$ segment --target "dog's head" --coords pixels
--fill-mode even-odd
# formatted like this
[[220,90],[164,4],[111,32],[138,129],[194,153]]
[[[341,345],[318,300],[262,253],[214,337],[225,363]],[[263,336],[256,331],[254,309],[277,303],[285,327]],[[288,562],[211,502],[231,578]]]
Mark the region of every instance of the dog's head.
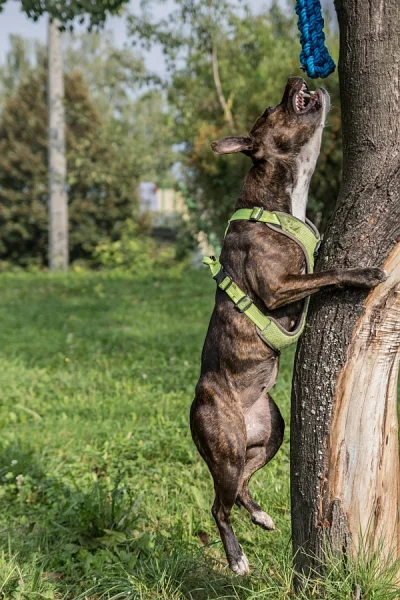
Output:
[[315,137],[320,137],[330,105],[329,94],[322,88],[318,88],[314,92],[310,92],[305,81],[299,77],[289,77],[281,103],[274,107],[267,108],[261,116],[257,119],[248,136],[242,137],[227,137],[212,143],[211,148],[215,154],[224,154],[241,152],[249,156],[255,164],[277,158],[290,162],[296,159],[303,147]]

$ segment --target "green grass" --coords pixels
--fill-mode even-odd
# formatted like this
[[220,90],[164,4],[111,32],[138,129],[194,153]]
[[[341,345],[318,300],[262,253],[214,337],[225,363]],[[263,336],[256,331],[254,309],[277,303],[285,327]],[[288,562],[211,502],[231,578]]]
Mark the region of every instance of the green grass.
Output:
[[[203,600],[224,598],[277,600],[293,598],[290,538],[288,432],[278,456],[253,479],[252,489],[256,498],[273,517],[278,529],[269,534],[251,524],[248,514],[235,508],[232,522],[253,568],[251,576],[240,580],[229,572],[210,511],[213,496],[211,478],[191,441],[187,417],[198,375],[201,349],[213,303],[214,285],[205,272],[189,272],[184,282],[172,274],[140,281],[128,277],[86,273],[63,275],[4,274],[0,276],[1,432],[0,447],[0,597],[6,600],[49,599],[110,599]],[[355,582],[367,593],[363,598],[386,600],[400,596],[363,561],[358,570],[346,571],[332,561],[332,575],[303,598],[351,599]],[[288,424],[292,352],[283,357],[279,378],[273,393]]]

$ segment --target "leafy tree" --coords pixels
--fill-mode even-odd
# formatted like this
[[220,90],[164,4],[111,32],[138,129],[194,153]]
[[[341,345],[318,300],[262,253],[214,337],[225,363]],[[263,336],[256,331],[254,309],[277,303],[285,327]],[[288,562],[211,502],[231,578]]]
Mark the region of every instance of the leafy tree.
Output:
[[[153,180],[160,185],[173,185],[175,180],[171,173],[171,167],[178,157],[172,146],[176,140],[174,119],[168,108],[165,93],[148,85],[149,80],[153,78],[146,72],[142,58],[133,49],[127,48],[122,49],[117,48],[110,32],[92,32],[81,35],[64,35],[64,60],[65,72],[71,75],[78,67],[89,90],[90,100],[100,115],[109,135],[135,163],[141,178]],[[19,83],[28,77],[36,65],[45,63],[46,47],[39,43],[32,44],[19,36],[10,36],[10,48],[0,69],[0,113],[2,102],[16,90]]]
[[[119,236],[121,224],[138,204],[137,187],[139,180],[150,179],[161,185],[173,185],[171,167],[177,157],[172,147],[174,126],[172,119],[165,107],[164,93],[150,89],[139,95],[141,75],[135,80],[135,69],[145,77],[144,64],[134,51],[116,49],[109,35],[102,39],[96,32],[75,38],[66,35],[64,52],[67,58],[66,65],[68,181],[71,254],[72,259],[90,257],[93,249],[101,238],[111,236],[111,240]],[[3,100],[3,116],[0,120],[0,147],[4,149],[0,162],[0,180],[5,187],[0,194],[0,205],[6,209],[2,224],[8,223],[0,236],[1,256],[23,264],[31,262],[45,262],[47,251],[46,233],[48,225],[46,213],[47,193],[46,175],[47,169],[47,142],[41,145],[40,153],[36,152],[36,131],[21,125],[30,118],[40,122],[40,137],[45,139],[47,130],[45,110],[45,47],[39,44],[32,49],[28,41],[15,36],[3,65],[0,65],[0,94],[9,101]],[[79,80],[81,91],[78,104],[71,95],[71,83]],[[108,205],[103,199],[104,215],[100,215],[98,201],[106,194],[112,194]],[[21,172],[22,156],[27,156],[25,163],[33,167]],[[74,69],[78,62],[84,73],[83,80]],[[115,197],[115,193],[125,199],[120,206]],[[83,115],[78,114],[80,102],[84,105]],[[89,77],[89,102],[85,77]],[[13,175],[7,178],[7,170],[11,168]],[[85,130],[81,131],[82,119],[86,124]],[[20,63],[24,69],[12,68]],[[109,210],[115,199],[116,204],[113,210]],[[74,135],[79,125],[79,135]],[[131,207],[128,211],[124,202]],[[79,219],[84,221],[79,227]]]
[[173,145],[176,140],[174,121],[166,103],[165,93],[147,85],[155,79],[146,72],[142,58],[130,48],[118,49],[115,45],[111,34],[100,34],[92,32],[83,36],[71,36],[66,39],[64,52],[66,71],[71,72],[79,63],[79,69],[83,74],[89,88],[91,99],[105,121],[111,135],[123,141],[126,150],[139,166],[143,176],[161,185],[172,185],[175,181],[171,174],[171,167],[176,160],[176,153],[173,149]]
[[[239,9],[234,4],[212,0],[176,0],[176,9],[168,18],[157,21],[152,18],[152,1],[146,3],[147,11],[139,17],[130,17],[130,34],[148,44],[156,42],[162,45],[169,73],[166,83],[170,108],[174,117],[176,140],[182,147],[182,174],[189,194],[194,202],[191,209],[193,218],[197,219],[198,227],[222,237],[226,221],[233,208],[243,177],[249,166],[248,158],[242,156],[213,158],[208,145],[212,140],[229,134],[246,132],[268,104],[279,103],[288,75],[301,74],[298,61],[299,47],[297,27],[293,10],[288,16],[275,4],[265,13],[256,16],[245,6]],[[332,108],[325,133],[322,152],[310,192],[309,214],[323,229],[333,207],[337,196],[341,170],[340,115],[337,78],[333,75],[327,83],[332,99]],[[337,40],[329,35],[329,46],[337,51]]]
[[79,70],[83,75],[89,89],[90,97],[104,118],[113,116],[124,119],[130,119],[135,96],[137,96],[141,86],[146,82],[146,73],[143,59],[137,52],[133,52],[131,48],[116,48],[112,32],[102,31],[77,35],[76,33],[64,36],[64,65],[66,72],[71,72],[79,66]]
[[[96,2],[89,2],[86,0],[59,0],[56,2],[53,0],[21,0],[21,8],[27,15],[35,21],[45,14],[48,14],[52,19],[57,19],[63,24],[71,23],[78,17],[82,23],[86,15],[89,19],[89,23],[91,27],[102,26],[108,14],[113,14],[118,13],[121,9],[130,0],[96,0]],[[8,0],[0,0],[0,11],[1,11]]]
[[[60,44],[60,30],[65,29],[65,25],[69,23],[72,30],[72,22],[78,17],[80,23],[85,22],[85,18],[89,17],[89,28],[102,26],[108,13],[116,13],[127,0],[98,0],[94,3],[86,0],[60,0],[56,3],[52,0],[21,0],[22,10],[34,21],[47,12],[49,19],[48,52],[48,89],[49,141],[48,145],[49,165],[49,252],[50,266],[52,270],[67,270],[69,259],[68,224],[68,203],[66,189],[65,127],[62,54]],[[0,12],[7,1],[0,0]]]
[[4,100],[16,90],[19,84],[24,78],[28,76],[34,66],[37,62],[39,56],[42,58],[45,52],[45,48],[40,42],[36,41],[27,40],[18,35],[12,34],[9,37],[9,42],[10,48],[5,57],[4,63],[0,65],[0,110]]
[[[130,154],[123,140],[102,123],[98,112],[88,97],[88,92],[81,75],[75,72],[65,77],[65,94],[67,129],[66,133],[67,149],[70,228],[70,251],[72,259],[89,257],[100,238],[107,236],[117,236],[119,227],[133,212],[138,202],[136,190],[141,167]],[[47,178],[47,128],[46,79],[44,70],[40,69],[31,74],[19,87],[16,93],[6,101],[0,120],[0,257],[22,264],[46,262],[48,217],[47,212],[48,185]]]

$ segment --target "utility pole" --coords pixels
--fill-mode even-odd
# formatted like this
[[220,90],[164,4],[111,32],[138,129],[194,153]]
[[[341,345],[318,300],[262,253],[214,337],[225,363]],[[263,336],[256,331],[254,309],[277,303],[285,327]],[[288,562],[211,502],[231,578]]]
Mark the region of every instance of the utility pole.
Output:
[[63,65],[60,37],[59,22],[49,17],[48,34],[48,118],[49,128],[48,149],[49,181],[49,266],[51,271],[67,271],[69,259],[68,246],[68,201],[66,189],[65,123],[64,96]]

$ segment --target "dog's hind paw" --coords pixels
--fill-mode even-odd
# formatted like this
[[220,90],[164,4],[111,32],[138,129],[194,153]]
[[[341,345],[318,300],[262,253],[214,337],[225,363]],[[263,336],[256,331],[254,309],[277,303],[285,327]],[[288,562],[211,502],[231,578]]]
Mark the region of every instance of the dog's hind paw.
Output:
[[247,558],[243,552],[242,552],[241,556],[236,560],[230,562],[229,567],[238,575],[243,576],[248,574],[249,572],[249,564]]
[[258,511],[252,514],[252,522],[266,530],[273,530],[275,529],[275,525],[273,521],[269,515],[263,511]]

